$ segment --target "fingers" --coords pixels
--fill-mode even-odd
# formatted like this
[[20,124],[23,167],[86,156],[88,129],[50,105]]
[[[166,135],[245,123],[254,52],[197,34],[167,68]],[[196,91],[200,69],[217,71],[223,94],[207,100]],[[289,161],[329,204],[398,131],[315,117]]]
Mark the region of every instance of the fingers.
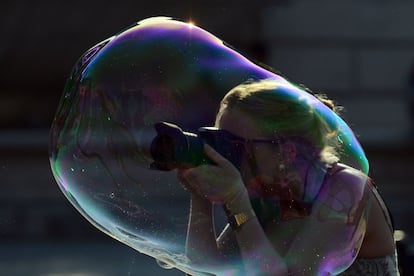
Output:
[[182,176],[189,182],[193,185],[199,185],[199,183],[209,182],[210,178],[214,178],[214,167],[210,165],[202,165],[194,168],[186,169],[182,174]]
[[192,180],[194,177],[193,170],[195,169],[189,168],[191,169],[187,169],[183,171],[182,172],[181,174],[184,179],[188,180]]
[[194,188],[197,187],[197,183],[199,182],[198,175],[195,170],[195,168],[190,168],[192,169],[185,169],[187,170],[183,171],[182,176],[187,182],[188,184]]
[[177,169],[177,179],[182,182],[183,181],[185,180],[184,175],[183,177],[184,170],[179,169],[178,171]]
[[204,148],[205,152],[209,158],[210,157],[218,166],[225,168],[233,169],[235,167],[229,161],[220,154],[213,148],[209,145],[208,144],[204,144]]
[[[235,170],[230,171],[223,169],[223,167],[211,165],[202,165],[200,166],[182,171],[182,176],[186,183],[189,190],[194,192],[194,194],[201,196],[213,203],[218,202],[227,202],[229,197],[232,198],[235,193],[240,190],[240,187],[244,188],[244,185],[239,175],[235,175]],[[221,162],[220,157],[225,161],[222,162],[228,162],[227,160],[219,156],[215,161]]]
[[180,170],[178,174],[178,178],[180,182],[181,182],[185,189],[193,195],[198,195],[202,196],[202,193],[200,189],[199,181],[197,173],[192,169],[187,169],[185,170]]

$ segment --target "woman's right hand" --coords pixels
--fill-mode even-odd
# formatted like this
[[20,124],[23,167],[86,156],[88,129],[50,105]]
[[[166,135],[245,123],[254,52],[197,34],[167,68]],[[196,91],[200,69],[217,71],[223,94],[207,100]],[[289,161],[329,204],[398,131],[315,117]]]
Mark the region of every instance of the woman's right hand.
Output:
[[212,203],[218,203],[230,209],[242,205],[250,204],[246,187],[245,187],[239,171],[235,168],[233,164],[221,155],[209,145],[205,143],[204,149],[207,156],[215,163],[214,165],[206,164],[180,171],[179,178],[181,178],[183,185],[192,195],[196,195],[201,198],[206,199]]
[[184,174],[187,169],[178,169],[177,174],[177,178],[184,189],[185,190],[190,193],[192,199],[195,200],[200,201],[204,201],[209,202],[209,200],[203,195],[202,194],[199,188],[196,184],[192,183],[185,178],[184,175]]
[[195,193],[195,190],[191,185],[185,178],[184,175],[185,169],[178,169],[177,172],[177,178],[184,189],[185,190],[189,192],[191,194]]

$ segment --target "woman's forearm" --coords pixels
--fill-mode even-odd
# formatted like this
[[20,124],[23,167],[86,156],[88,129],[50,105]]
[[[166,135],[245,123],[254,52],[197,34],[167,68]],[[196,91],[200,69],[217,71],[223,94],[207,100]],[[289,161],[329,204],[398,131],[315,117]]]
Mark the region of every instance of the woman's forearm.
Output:
[[[245,222],[234,230],[244,265],[248,275],[270,275],[274,276],[279,275],[288,275],[287,265],[268,239],[264,231],[257,218],[253,217]],[[231,204],[226,206],[227,210],[227,213],[234,214],[245,212],[247,212],[252,209],[249,199],[247,195],[242,195],[238,200]]]
[[267,275],[272,276],[283,275],[287,275],[287,268],[286,264],[280,255],[276,251],[269,241],[257,219],[253,219],[248,221],[239,229],[235,231],[236,237],[244,264],[246,270],[248,275],[260,275],[262,276]]
[[192,196],[191,201],[191,208],[187,235],[186,248],[186,255],[194,262],[216,262],[219,257],[217,246],[213,220],[213,207],[211,203],[203,198],[196,196]]

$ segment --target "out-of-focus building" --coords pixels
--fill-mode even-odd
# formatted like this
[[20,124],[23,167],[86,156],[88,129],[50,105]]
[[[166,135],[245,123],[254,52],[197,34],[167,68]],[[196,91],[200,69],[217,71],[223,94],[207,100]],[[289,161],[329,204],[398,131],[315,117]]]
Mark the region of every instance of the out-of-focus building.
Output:
[[409,1],[339,1],[317,0],[311,1],[289,0],[252,2],[244,0],[231,3],[220,1],[185,1],[178,4],[165,1],[126,1],[122,3],[107,1],[79,1],[57,2],[10,1],[0,4],[0,28],[2,35],[0,47],[0,182],[2,189],[0,196],[0,241],[37,241],[67,239],[100,240],[104,238],[75,211],[59,190],[50,171],[48,156],[48,132],[68,74],[78,58],[85,50],[129,25],[146,17],[164,15],[191,21],[221,38],[248,56],[273,67],[294,82],[303,84],[316,92],[325,93],[345,107],[344,118],[355,131],[365,149],[371,165],[371,173],[393,212],[397,229],[403,229],[409,236],[414,235],[413,206],[414,185],[409,182],[414,178],[413,138],[409,133],[414,123],[409,114],[407,95],[409,71],[414,59],[413,3]]

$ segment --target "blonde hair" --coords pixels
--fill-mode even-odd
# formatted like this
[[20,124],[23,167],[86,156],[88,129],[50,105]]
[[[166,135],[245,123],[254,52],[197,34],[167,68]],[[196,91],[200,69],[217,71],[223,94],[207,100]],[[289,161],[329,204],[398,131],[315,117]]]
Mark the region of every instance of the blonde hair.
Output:
[[311,149],[307,148],[308,154],[310,149],[313,153],[317,153],[322,161],[330,164],[338,161],[337,149],[339,148],[337,137],[338,130],[329,126],[327,122],[321,117],[320,112],[316,111],[315,103],[324,104],[335,112],[337,109],[332,101],[321,95],[315,95],[315,97],[298,87],[271,79],[242,84],[234,88],[225,95],[221,102],[220,109],[216,117],[216,126],[224,112],[232,110],[240,111],[248,115],[257,125],[259,131],[267,137],[282,137],[285,139],[294,141],[299,139],[306,142],[311,145]]

